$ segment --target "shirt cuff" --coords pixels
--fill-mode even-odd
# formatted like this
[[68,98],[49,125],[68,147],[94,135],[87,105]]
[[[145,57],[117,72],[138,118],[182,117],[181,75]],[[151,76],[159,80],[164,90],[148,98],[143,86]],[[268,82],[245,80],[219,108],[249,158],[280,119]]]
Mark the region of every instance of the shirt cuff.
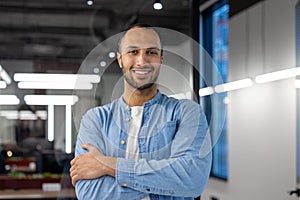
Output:
[[117,158],[116,171],[116,180],[118,184],[124,187],[128,187],[133,188],[134,186],[134,172],[135,160],[133,160],[122,158]]

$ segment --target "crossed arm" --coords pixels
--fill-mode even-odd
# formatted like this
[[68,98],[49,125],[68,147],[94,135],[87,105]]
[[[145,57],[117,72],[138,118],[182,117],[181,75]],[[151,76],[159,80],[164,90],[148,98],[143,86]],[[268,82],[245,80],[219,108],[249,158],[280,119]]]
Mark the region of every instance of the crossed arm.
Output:
[[[210,135],[207,131],[207,125],[205,120],[198,119],[205,119],[204,113],[200,111],[200,116],[198,110],[187,107],[188,113],[182,119],[183,123],[178,128],[175,137],[170,145],[170,155],[162,159],[150,159],[142,158],[137,161],[118,157],[106,152],[106,154],[114,156],[113,158],[102,154],[103,150],[110,151],[110,148],[107,148],[106,143],[100,143],[105,141],[104,134],[98,134],[101,130],[93,112],[86,116],[82,122],[78,137],[76,151],[76,157],[71,162],[71,167],[70,172],[73,186],[76,182],[76,193],[79,199],[85,199],[90,197],[93,199],[140,199],[149,194],[155,194],[167,196],[172,196],[191,197],[198,196],[204,188],[209,174],[211,159]],[[190,120],[192,115],[199,124],[194,122],[194,120]]]
[[107,175],[114,177],[115,177],[116,171],[116,163],[117,159],[113,157],[104,156],[96,147],[90,144],[81,144],[82,148],[88,150],[88,152],[84,154],[79,155],[72,160],[71,163],[70,174],[72,181],[72,185],[75,186],[75,184],[78,180],[85,179],[94,179]]

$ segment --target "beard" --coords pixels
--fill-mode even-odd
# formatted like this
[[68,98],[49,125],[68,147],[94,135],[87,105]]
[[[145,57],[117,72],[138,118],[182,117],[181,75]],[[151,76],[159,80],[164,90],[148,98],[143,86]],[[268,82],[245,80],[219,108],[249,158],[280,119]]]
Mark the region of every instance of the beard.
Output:
[[[127,83],[132,87],[138,90],[144,90],[150,88],[154,85],[157,80],[158,76],[158,73],[154,73],[153,76],[150,77],[150,81],[149,82],[144,84],[140,84],[134,80],[130,73],[130,71],[128,72],[125,71],[123,67],[122,69],[123,73],[123,75]],[[154,72],[152,65],[151,67]]]

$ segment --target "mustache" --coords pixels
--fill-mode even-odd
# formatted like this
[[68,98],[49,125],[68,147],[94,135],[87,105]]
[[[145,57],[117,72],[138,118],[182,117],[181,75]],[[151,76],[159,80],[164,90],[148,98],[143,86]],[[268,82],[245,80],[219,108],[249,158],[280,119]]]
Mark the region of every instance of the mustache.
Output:
[[135,66],[131,67],[131,70],[154,70],[154,67],[150,65],[145,65],[143,66]]

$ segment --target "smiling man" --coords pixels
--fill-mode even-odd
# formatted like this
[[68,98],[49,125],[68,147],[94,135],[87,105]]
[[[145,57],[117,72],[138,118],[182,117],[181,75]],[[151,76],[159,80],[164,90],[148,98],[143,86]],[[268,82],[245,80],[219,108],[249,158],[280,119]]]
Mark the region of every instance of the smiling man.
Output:
[[[125,81],[124,82],[124,93],[123,97],[127,103],[128,102],[130,106],[136,106],[136,103],[131,104],[130,102],[134,99],[142,100],[137,105],[142,106],[144,102],[151,99],[157,92],[157,86],[155,83],[158,77],[159,73],[160,66],[163,60],[162,47],[159,36],[155,30],[148,27],[138,28],[137,27],[129,30],[126,33],[121,39],[119,43],[119,47],[118,60],[119,65],[122,69]],[[138,96],[142,96],[142,98],[134,98],[130,95]]]
[[118,62],[123,71],[124,81],[124,91],[122,97],[109,104],[91,109],[83,116],[78,135],[75,154],[76,158],[72,159],[70,172],[73,184],[76,188],[77,199],[126,200],[152,200],[156,199],[163,200],[191,200],[200,195],[207,182],[211,165],[211,151],[203,155],[199,152],[206,148],[211,149],[209,132],[205,116],[198,104],[190,100],[180,100],[167,97],[159,92],[156,82],[163,59],[162,45],[159,35],[154,28],[144,25],[135,25],[123,33],[119,43]]

